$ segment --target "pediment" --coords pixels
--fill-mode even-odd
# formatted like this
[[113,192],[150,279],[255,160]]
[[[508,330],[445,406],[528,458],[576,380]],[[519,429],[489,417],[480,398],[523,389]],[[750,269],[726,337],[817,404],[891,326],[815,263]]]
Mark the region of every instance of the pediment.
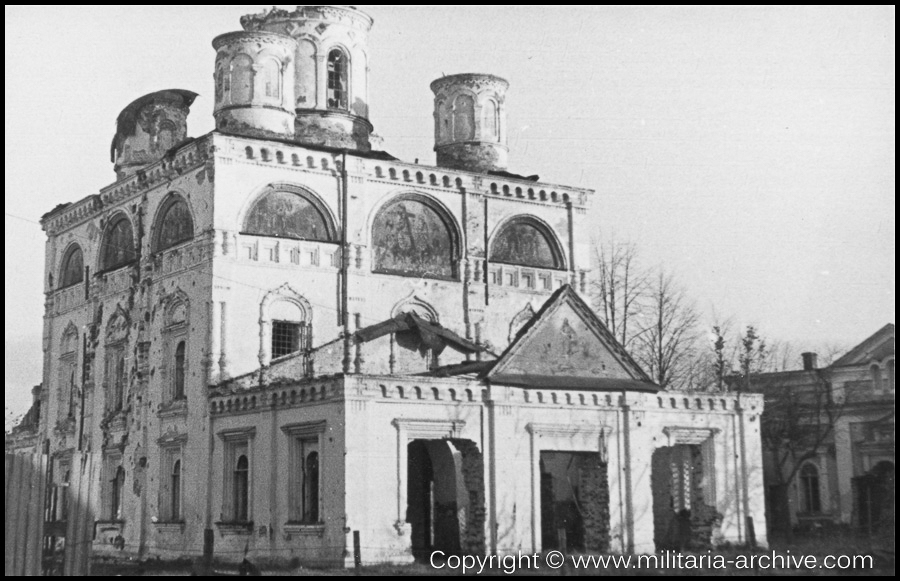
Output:
[[570,286],[565,286],[554,294],[517,335],[516,339],[502,355],[487,377],[496,382],[521,385],[531,387],[541,383],[563,388],[568,386],[574,389],[611,389],[618,388],[656,390],[657,388],[584,302]]

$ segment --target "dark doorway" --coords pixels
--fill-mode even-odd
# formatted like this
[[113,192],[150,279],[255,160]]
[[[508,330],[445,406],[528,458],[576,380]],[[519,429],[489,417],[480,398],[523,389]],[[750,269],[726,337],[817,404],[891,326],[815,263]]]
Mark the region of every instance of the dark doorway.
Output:
[[859,521],[862,527],[871,531],[879,531],[889,527],[894,528],[895,510],[895,482],[895,467],[891,462],[883,461],[874,466],[866,475],[855,479],[858,492],[858,507]]
[[609,540],[609,496],[606,464],[601,462],[599,454],[590,452],[567,452],[541,451],[540,456],[541,530],[542,546],[544,550],[556,549],[566,552],[600,552],[608,550]]
[[407,447],[407,521],[411,526],[412,553],[416,559],[427,561],[434,550],[441,550],[445,555],[484,554],[484,505],[483,462],[481,454],[475,443],[465,440],[421,440],[412,440]]

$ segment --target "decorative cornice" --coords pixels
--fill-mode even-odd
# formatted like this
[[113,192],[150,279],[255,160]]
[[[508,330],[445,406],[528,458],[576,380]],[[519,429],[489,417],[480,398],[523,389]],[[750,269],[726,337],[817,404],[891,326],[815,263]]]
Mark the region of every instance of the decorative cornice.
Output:
[[669,446],[680,444],[691,445],[696,445],[701,444],[721,431],[717,428],[674,427],[663,427],[663,432],[667,437]]
[[235,31],[219,35],[213,39],[212,45],[215,50],[219,50],[221,47],[238,43],[250,43],[277,44],[289,49],[296,49],[297,42],[293,37],[286,35],[274,32],[259,30],[254,30],[250,31]]

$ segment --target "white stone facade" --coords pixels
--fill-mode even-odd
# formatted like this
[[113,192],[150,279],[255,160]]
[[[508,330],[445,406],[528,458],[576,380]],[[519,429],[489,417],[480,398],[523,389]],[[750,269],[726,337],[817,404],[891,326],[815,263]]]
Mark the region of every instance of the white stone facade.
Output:
[[[364,562],[409,562],[418,548],[448,542],[461,552],[504,553],[542,550],[542,497],[562,507],[586,492],[545,492],[542,452],[591,453],[586,465],[605,469],[603,523],[584,533],[609,552],[648,552],[657,547],[650,459],[657,449],[684,446],[702,456],[703,468],[683,498],[688,507],[701,496],[716,516],[703,526],[711,544],[747,542],[747,518],[754,519],[757,543],[765,544],[759,421],[763,400],[758,396],[660,394],[584,305],[590,262],[588,208],[594,192],[513,176],[405,163],[361,146],[337,150],[309,139],[299,124],[294,140],[218,131],[184,143],[93,195],[45,214],[46,254],[42,432],[58,469],[77,448],[103,455],[101,516],[96,529],[98,550],[148,556],[198,556],[211,546],[222,559],[237,559],[245,552],[262,560],[352,564],[353,530],[361,534]],[[458,511],[458,530],[439,525],[438,509]],[[547,338],[569,346],[566,354],[533,351]],[[552,382],[526,368],[546,356]],[[415,467],[409,457],[426,454],[430,468]],[[438,486],[438,473],[454,475],[455,485]],[[406,238],[395,220],[419,227]],[[384,321],[400,327],[378,335]],[[274,235],[297,227],[305,235]],[[553,367],[571,355],[572,367]],[[429,259],[438,271],[421,267]]]

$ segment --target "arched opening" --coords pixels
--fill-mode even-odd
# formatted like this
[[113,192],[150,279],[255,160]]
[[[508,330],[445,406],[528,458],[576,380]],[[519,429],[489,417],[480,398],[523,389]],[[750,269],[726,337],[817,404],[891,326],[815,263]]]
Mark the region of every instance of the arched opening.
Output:
[[238,522],[245,522],[249,520],[249,507],[248,503],[249,483],[249,461],[246,455],[240,454],[236,460],[233,470],[233,496],[234,520]]
[[327,107],[333,109],[348,110],[348,84],[349,64],[348,59],[342,50],[335,48],[330,51],[328,55],[327,68]]
[[475,139],[475,101],[473,97],[469,95],[459,95],[455,100],[453,106],[453,135],[454,141],[468,141]]
[[186,201],[181,196],[171,193],[169,198],[164,204],[159,214],[156,225],[156,242],[154,246],[154,252],[159,252],[192,239],[194,234],[192,216]]
[[106,230],[101,247],[101,271],[109,271],[132,263],[136,258],[135,245],[132,226],[128,218],[120,214],[110,224]]
[[243,234],[329,242],[336,240],[335,228],[324,206],[316,196],[298,187],[280,186],[270,188],[253,204],[245,220]]
[[801,512],[805,514],[817,514],[821,512],[821,508],[819,476],[818,470],[812,463],[806,463],[801,470],[800,475]]
[[261,68],[264,94],[266,98],[275,101],[281,100],[281,66],[278,60],[270,57],[264,59]]
[[457,279],[458,231],[452,218],[443,208],[424,197],[412,194],[398,197],[384,206],[375,217],[372,235],[374,272],[429,278]]
[[179,521],[181,518],[181,460],[176,460],[173,465],[171,476],[171,514],[170,516],[172,521]]
[[895,391],[895,365],[894,360],[890,360],[886,365],[888,379],[888,383],[890,391]]
[[528,217],[517,217],[506,223],[495,236],[491,244],[489,261],[517,265],[561,270],[565,268],[565,263],[562,251],[554,235],[547,226],[535,219]]
[[242,54],[235,57],[231,63],[230,79],[231,99],[231,103],[241,104],[250,102],[253,97],[253,60],[247,55]]
[[174,400],[180,400],[185,399],[185,350],[186,346],[184,341],[180,341],[177,345],[174,358]]
[[499,126],[499,111],[496,102],[492,100],[488,100],[484,105],[483,114],[483,121],[482,123],[484,139],[491,141],[500,141]]
[[83,282],[84,276],[83,253],[81,249],[77,244],[73,244],[65,251],[60,274],[60,288],[65,288]]

